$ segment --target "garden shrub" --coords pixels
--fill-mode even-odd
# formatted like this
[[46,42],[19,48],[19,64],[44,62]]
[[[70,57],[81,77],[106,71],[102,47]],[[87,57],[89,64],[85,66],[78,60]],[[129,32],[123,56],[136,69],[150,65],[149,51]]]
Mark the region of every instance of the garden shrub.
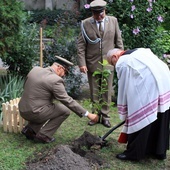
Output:
[[108,2],[107,13],[114,16],[118,18],[119,23],[122,34],[125,49],[130,49],[142,47],[147,48],[151,48],[156,54],[161,55],[162,55],[162,51],[161,50],[160,52],[159,45],[156,40],[161,36],[160,32],[157,31],[158,25],[159,27],[162,23],[164,19],[164,10],[162,6],[160,5],[160,1],[158,0],[157,1],[153,0],[142,0],[138,1],[132,0],[119,0],[113,1],[115,0],[109,0]]
[[159,28],[158,31],[161,32],[161,37],[160,38],[156,40],[160,47],[162,48],[163,54],[170,54],[170,30],[164,30],[163,28]]
[[13,36],[19,32],[21,24],[22,18],[24,17],[23,14],[22,10],[19,8],[23,8],[22,7],[21,3],[15,0],[7,1],[9,0],[1,0],[0,3],[0,26],[1,30],[0,35],[0,55],[3,56],[7,54],[10,49],[10,45],[14,42],[9,41],[9,38]]
[[8,70],[11,74],[13,72],[23,76],[25,77],[32,68],[34,62],[39,60],[39,44],[40,44],[38,39],[39,37],[39,32],[37,29],[37,28],[36,24],[29,24],[29,23],[24,26],[22,26],[19,33],[10,38],[10,41],[14,43],[9,47],[13,50],[8,51],[8,53],[7,57],[3,58],[3,61],[9,66]]
[[65,87],[68,94],[75,99],[77,99],[80,95],[82,92],[82,87],[81,89],[82,85],[86,84],[84,83],[88,83],[87,82],[83,80],[83,78],[82,74],[78,71],[77,71],[76,67],[71,67],[69,70],[69,74],[66,78],[65,76]]
[[37,51],[35,51],[35,46],[36,42],[35,41],[37,37],[35,37],[36,33],[33,25],[29,25],[27,22],[27,13],[23,11],[23,5],[21,1],[15,0],[1,0],[0,3],[0,26],[1,30],[0,35],[0,57],[5,64],[9,66],[8,71],[12,73],[13,72],[17,73],[24,76],[27,74],[32,67],[32,64],[37,56]]
[[166,16],[162,25],[163,26],[165,30],[170,30],[170,23],[169,25],[170,21],[170,0],[161,0],[160,3],[163,7],[164,5],[165,10],[165,14]]

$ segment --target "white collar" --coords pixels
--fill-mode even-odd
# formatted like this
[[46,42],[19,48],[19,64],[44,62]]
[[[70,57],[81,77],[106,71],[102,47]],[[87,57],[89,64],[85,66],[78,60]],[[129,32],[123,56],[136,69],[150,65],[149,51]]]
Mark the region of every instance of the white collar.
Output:
[[104,24],[105,18],[102,19],[104,20],[99,21],[95,20],[97,24],[101,22],[102,23],[103,22]]

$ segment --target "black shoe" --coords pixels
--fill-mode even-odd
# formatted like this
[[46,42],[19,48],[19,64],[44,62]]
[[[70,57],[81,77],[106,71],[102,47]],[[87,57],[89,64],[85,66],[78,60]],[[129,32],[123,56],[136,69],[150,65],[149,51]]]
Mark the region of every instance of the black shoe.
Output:
[[166,154],[157,154],[156,157],[156,159],[161,160],[167,159],[166,158]]
[[89,126],[92,126],[98,124],[98,122],[94,122],[90,120],[88,123]]
[[111,121],[107,120],[102,119],[101,125],[102,123],[105,127],[110,128],[111,126],[110,122]]
[[128,160],[127,156],[125,154],[121,153],[122,154],[117,154],[116,157],[117,158],[121,160]]
[[117,154],[116,157],[117,158],[121,160],[125,160],[134,161],[138,161],[140,160],[129,158],[126,154],[122,153],[121,154]]
[[31,127],[27,126],[26,126],[22,129],[21,133],[26,136],[27,139],[32,140],[33,140],[36,135],[36,134]]
[[97,124],[100,123],[100,118],[101,116],[99,114],[98,122],[94,122],[90,120],[88,123],[89,126],[92,126]]
[[34,141],[40,143],[45,143],[43,144],[47,143],[50,143],[55,141],[55,138],[50,138],[47,136],[38,134],[34,137]]

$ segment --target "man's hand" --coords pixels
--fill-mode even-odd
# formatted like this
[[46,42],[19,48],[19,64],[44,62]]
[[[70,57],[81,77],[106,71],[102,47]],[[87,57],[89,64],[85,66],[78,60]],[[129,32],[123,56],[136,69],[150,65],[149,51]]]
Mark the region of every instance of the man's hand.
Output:
[[96,123],[98,122],[99,116],[96,114],[89,113],[87,117],[92,121]]
[[80,68],[79,66],[80,72],[87,73],[87,71],[88,71],[86,66],[81,66]]

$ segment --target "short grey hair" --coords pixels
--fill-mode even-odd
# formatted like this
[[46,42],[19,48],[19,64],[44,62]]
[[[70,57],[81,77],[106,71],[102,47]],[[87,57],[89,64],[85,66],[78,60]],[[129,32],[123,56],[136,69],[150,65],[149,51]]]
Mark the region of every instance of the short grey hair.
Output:
[[114,48],[114,49],[109,50],[106,56],[108,57],[106,58],[109,58],[115,54],[116,52],[122,50],[118,48]]

